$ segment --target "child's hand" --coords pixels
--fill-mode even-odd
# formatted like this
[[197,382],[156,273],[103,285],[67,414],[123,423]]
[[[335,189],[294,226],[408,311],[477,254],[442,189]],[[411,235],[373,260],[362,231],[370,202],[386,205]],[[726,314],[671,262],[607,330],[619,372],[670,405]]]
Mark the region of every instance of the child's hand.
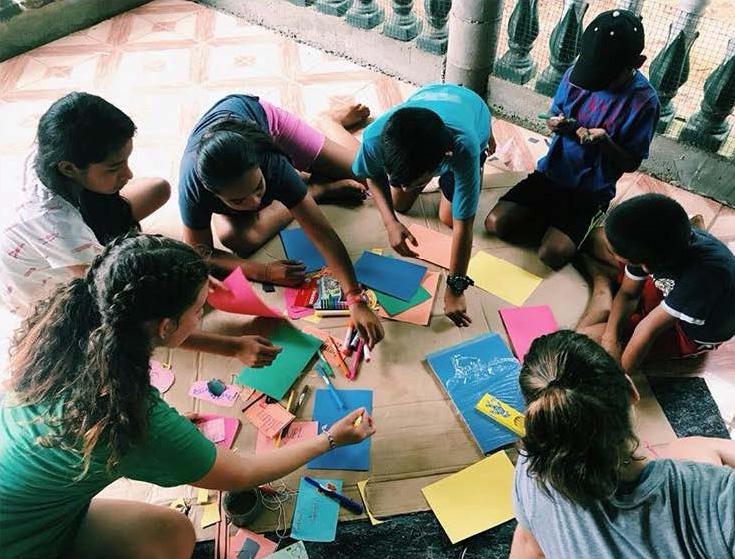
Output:
[[397,220],[387,227],[387,231],[390,243],[393,249],[400,255],[408,257],[416,257],[419,255],[409,247],[407,241],[408,241],[414,246],[418,246],[418,242],[405,225],[404,225],[399,221]]
[[459,327],[469,326],[472,322],[467,312],[467,307],[464,294],[457,295],[452,290],[447,288],[444,301],[445,305],[445,315],[449,318]]
[[371,349],[384,338],[384,331],[379,319],[367,305],[363,303],[352,304],[350,310],[352,321],[360,336],[368,345]]
[[595,128],[589,129],[581,127],[577,129],[576,134],[580,141],[580,143],[584,145],[595,144],[605,140],[608,138],[607,132],[601,128]]
[[247,270],[246,276],[257,281],[270,283],[287,286],[297,286],[302,284],[306,278],[306,267],[302,262],[291,260],[281,260],[272,262],[266,264],[254,262],[250,262]]
[[245,366],[256,368],[266,367],[271,364],[283,349],[274,345],[267,338],[260,336],[241,336],[236,339],[235,344],[234,356],[238,358]]
[[[372,417],[368,414],[365,408],[360,408],[355,410],[333,424],[328,430],[337,445],[341,446],[359,443],[363,440],[373,435],[376,431]],[[363,418],[358,422],[359,417]]]

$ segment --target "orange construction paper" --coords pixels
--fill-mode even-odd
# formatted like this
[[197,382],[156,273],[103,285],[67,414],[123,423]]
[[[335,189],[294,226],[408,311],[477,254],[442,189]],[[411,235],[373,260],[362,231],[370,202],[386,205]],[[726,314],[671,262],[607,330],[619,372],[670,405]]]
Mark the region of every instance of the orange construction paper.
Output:
[[412,224],[408,229],[414,236],[418,243],[418,247],[413,246],[413,244],[409,243],[409,248],[418,254],[418,258],[437,265],[447,269],[450,268],[452,244],[452,237],[443,233],[438,232],[416,224]]

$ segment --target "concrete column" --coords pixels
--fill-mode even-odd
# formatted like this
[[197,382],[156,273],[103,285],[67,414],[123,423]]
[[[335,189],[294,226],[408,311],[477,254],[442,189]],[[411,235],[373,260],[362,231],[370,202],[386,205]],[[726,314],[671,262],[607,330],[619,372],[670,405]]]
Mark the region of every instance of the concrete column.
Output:
[[466,86],[485,98],[487,93],[488,81],[495,60],[503,5],[502,0],[454,0],[449,19],[449,34],[445,76],[445,81]]
[[617,0],[616,5],[617,8],[630,11],[639,16],[641,15],[644,0]]

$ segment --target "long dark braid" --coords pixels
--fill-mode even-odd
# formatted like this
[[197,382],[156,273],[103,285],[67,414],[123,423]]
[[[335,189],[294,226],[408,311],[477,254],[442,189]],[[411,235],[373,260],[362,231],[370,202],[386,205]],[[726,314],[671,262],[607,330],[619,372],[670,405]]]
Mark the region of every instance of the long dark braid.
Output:
[[13,389],[21,402],[27,404],[63,402],[62,414],[53,422],[51,434],[40,441],[43,445],[71,447],[81,453],[86,470],[89,466],[92,452],[102,437],[111,449],[107,467],[114,467],[129,447],[144,440],[147,433],[149,362],[153,347],[147,324],[163,318],[178,319],[195,301],[207,277],[208,267],[194,250],[183,243],[158,236],[134,234],[113,240],[94,261],[85,278],[75,279],[39,305],[16,333],[11,348],[11,372]]

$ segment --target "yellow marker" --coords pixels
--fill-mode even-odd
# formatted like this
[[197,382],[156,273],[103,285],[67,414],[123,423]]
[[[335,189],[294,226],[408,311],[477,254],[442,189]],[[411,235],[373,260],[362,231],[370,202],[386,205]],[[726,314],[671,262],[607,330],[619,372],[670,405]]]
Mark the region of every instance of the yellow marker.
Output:
[[493,396],[486,393],[476,404],[475,409],[484,414],[511,431],[521,437],[525,436],[525,424],[524,415],[519,412],[504,402]]

